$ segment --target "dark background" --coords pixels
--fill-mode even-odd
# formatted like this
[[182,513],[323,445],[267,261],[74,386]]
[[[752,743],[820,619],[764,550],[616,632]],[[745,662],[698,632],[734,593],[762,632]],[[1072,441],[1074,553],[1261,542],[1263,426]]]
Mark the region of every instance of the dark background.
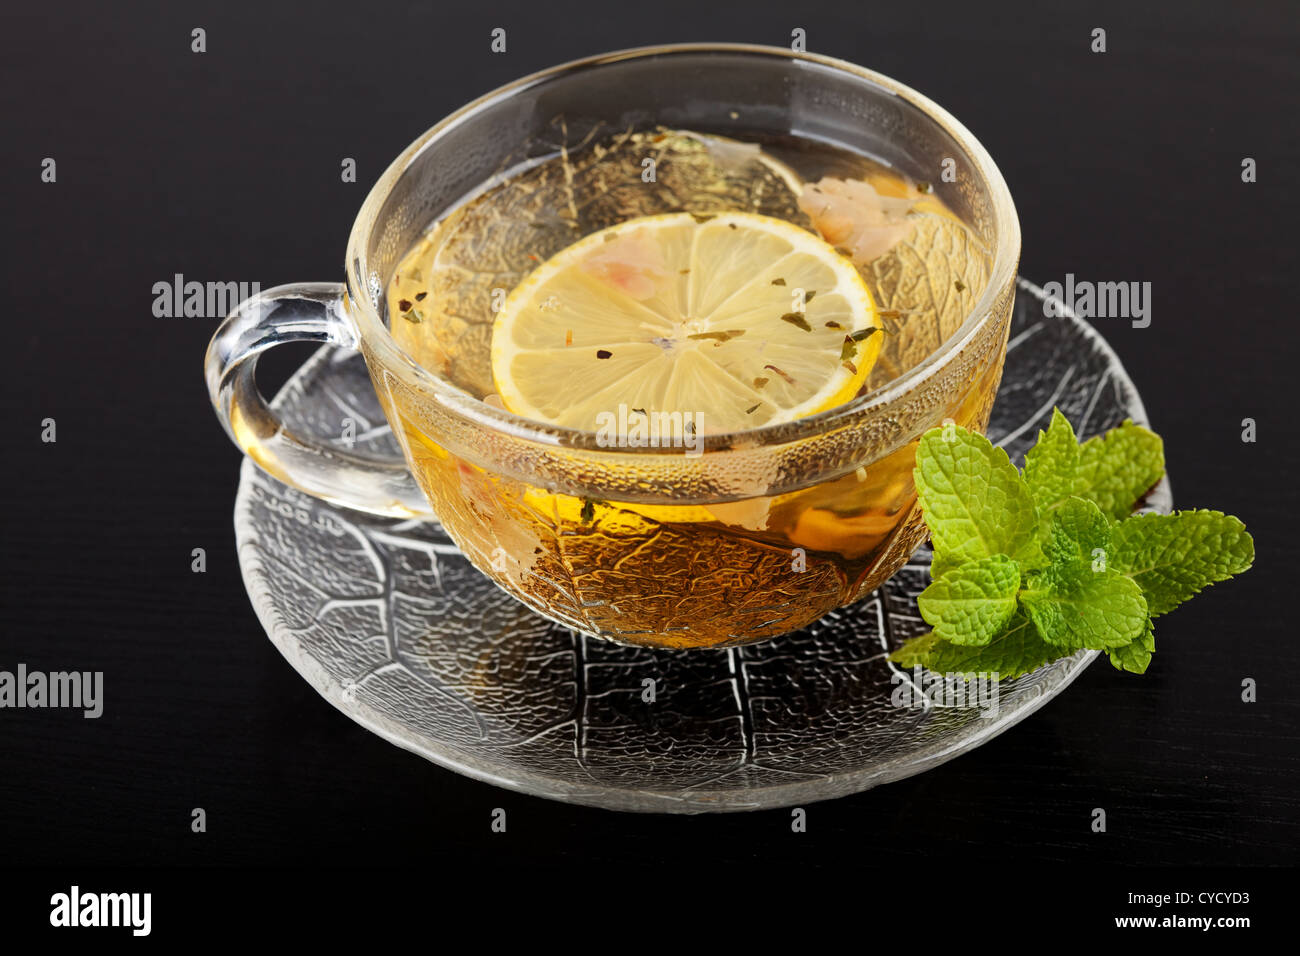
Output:
[[[555,2],[102,5],[97,3],[28,4],[4,12],[2,198],[8,323],[0,359],[5,458],[0,668],[104,670],[105,716],[87,721],[74,711],[0,710],[0,860],[9,864],[485,864],[599,867],[638,861],[698,867],[756,861],[910,868],[996,860],[1006,863],[1295,864],[1300,841],[1295,564],[1296,247],[1300,21],[1291,3],[1070,4],[671,2],[578,5]],[[981,139],[1007,176],[1024,228],[1023,274],[1039,283],[1076,277],[1153,283],[1153,324],[1098,321],[1140,388],[1154,426],[1164,436],[1176,502],[1239,514],[1256,537],[1257,567],[1160,622],[1160,651],[1142,679],[1097,662],[1060,698],[989,744],[917,778],[810,808],[807,834],[791,834],[788,811],[699,818],[623,815],[534,799],[465,779],[382,742],[322,701],[266,641],[241,585],[231,523],[239,460],[208,406],[200,364],[215,321],[152,316],[152,284],[178,273],[202,281],[339,280],[350,222],[373,181],[407,143],[460,104],[520,75],[589,53],[666,41],[731,40],[787,45],[793,26],[806,29],[809,49],[860,63],[902,80],[947,107]],[[507,807],[509,834],[492,835],[488,814]],[[508,53],[489,53],[490,30],[508,30]],[[1090,53],[1091,28],[1107,29],[1108,53]],[[1108,833],[1090,832],[1091,808],[1107,808]],[[344,156],[358,159],[358,183],[339,181]],[[194,26],[207,29],[207,53],[189,52]],[[1244,156],[1258,160],[1258,183],[1240,181]],[[1258,680],[1258,703],[1240,702],[1243,678]],[[191,833],[191,808],[207,810],[208,832]],[[192,548],[207,549],[207,573],[190,572]],[[57,184],[39,181],[45,156],[57,159]],[[40,442],[43,418],[57,419],[57,444]],[[1240,441],[1244,417],[1258,421],[1258,442]],[[301,353],[269,362],[281,379]]]

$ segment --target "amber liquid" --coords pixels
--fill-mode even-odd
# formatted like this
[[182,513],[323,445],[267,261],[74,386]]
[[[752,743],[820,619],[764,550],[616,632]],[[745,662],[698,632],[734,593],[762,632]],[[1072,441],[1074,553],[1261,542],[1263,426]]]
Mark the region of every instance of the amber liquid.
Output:
[[[639,503],[568,494],[497,474],[447,450],[421,426],[411,404],[377,380],[376,385],[422,486],[448,532],[476,566],[517,598],[552,619],[586,633],[631,643],[668,647],[713,647],[753,642],[801,628],[835,608],[864,596],[900,567],[924,536],[912,477],[916,440],[905,441],[833,478],[786,493],[680,505]],[[987,283],[989,255],[974,233],[924,186],[867,159],[817,144],[788,141],[762,143],[764,162],[753,162],[753,150],[659,131],[594,139],[520,167],[437,223],[405,256],[387,288],[390,326],[398,342],[420,364],[478,398],[494,401],[490,357],[493,305],[539,263],[594,230],[637,216],[673,211],[712,212],[735,209],[773,215],[813,228],[795,200],[799,184],[827,175],[868,181],[883,195],[913,198],[913,229],[906,241],[860,269],[890,330],[863,391],[882,386],[929,356],[960,325]],[[998,382],[1000,362],[977,368],[933,418],[983,430]],[[647,188],[642,174],[644,155],[656,156],[657,188]]]

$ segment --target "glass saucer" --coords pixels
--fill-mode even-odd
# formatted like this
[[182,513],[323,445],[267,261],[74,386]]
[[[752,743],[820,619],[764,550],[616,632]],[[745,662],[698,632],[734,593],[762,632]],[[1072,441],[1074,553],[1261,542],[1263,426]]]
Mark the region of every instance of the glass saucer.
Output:
[[[924,546],[904,569],[866,600],[831,613],[808,629],[761,644],[713,651],[664,651],[620,646],[573,633],[530,612],[470,566],[436,523],[381,519],[334,507],[288,488],[245,460],[235,507],[236,538],[244,581],[256,611],[273,644],[321,695],[361,725],[403,748],[470,777],[534,795],[617,810],[686,813],[784,807],[847,795],[922,772],[977,746],[1028,716],[1067,686],[1098,653],[1086,651],[999,686],[996,709],[937,705],[895,706],[895,689],[914,678],[884,658],[903,640],[926,630],[914,600],[928,582],[929,548]],[[1046,318],[1043,290],[1021,279],[1004,373],[988,432],[1018,463],[1057,404],[1086,438],[1128,419],[1147,421],[1139,395],[1114,353],[1095,330],[1077,317]],[[338,441],[344,417],[355,422],[355,453],[398,454],[360,356],[324,347],[297,372],[272,403],[293,428]],[[1166,512],[1172,504],[1167,481],[1152,494],[1147,507]]]

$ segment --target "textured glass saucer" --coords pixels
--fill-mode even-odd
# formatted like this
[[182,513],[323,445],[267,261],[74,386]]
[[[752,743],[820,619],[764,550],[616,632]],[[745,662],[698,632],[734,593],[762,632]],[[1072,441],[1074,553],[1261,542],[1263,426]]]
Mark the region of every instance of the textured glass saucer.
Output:
[[[245,460],[234,512],[243,578],[260,621],[285,658],[332,704],[383,738],[467,776],[531,794],[619,810],[692,813],[782,807],[850,794],[924,771],[982,743],[1029,715],[1069,684],[1097,653],[1087,651],[1000,686],[997,714],[966,707],[896,707],[890,703],[898,680],[912,677],[884,659],[903,639],[925,631],[914,599],[928,582],[928,546],[878,592],[803,631],[764,643],[717,651],[662,651],[625,647],[577,635],[530,612],[472,568],[436,524],[382,519],[339,509],[289,489]],[[1003,379],[988,432],[1018,462],[1058,404],[1085,438],[1130,418],[1146,422],[1141,399],[1113,352],[1090,326],[1076,318],[1045,318],[1041,289],[1020,280]],[[397,453],[359,355],[325,348],[304,365],[272,403],[293,428],[337,440],[345,417],[356,423],[356,452]],[[1172,499],[1163,483],[1147,506],[1168,511]],[[655,701],[643,701],[646,678],[654,680]]]

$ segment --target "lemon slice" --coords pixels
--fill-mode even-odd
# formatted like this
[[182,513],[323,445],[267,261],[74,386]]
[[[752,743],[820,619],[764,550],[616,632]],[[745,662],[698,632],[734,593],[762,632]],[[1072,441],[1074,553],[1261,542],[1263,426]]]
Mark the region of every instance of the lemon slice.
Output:
[[748,213],[697,214],[680,213],[636,218],[589,235],[544,262],[511,292],[494,322],[491,347],[492,373],[501,402],[513,413],[559,426],[598,431],[615,419],[622,427],[632,416],[680,415],[700,434],[724,433],[789,421],[834,407],[856,396],[880,351],[880,322],[870,292],[853,264],[817,236],[784,220]]

